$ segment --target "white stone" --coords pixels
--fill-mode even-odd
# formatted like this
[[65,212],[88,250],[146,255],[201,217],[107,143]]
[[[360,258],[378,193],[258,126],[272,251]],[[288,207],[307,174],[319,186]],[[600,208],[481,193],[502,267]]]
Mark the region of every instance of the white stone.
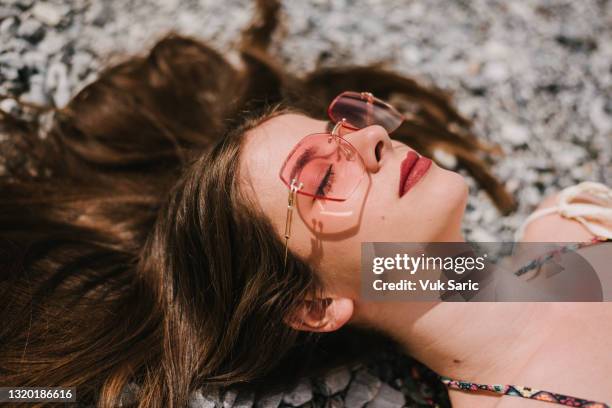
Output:
[[216,406],[215,401],[207,398],[204,396],[201,390],[196,390],[198,391],[193,392],[190,398],[189,403],[189,408],[215,408]]
[[433,151],[433,157],[436,162],[442,166],[448,169],[455,169],[458,163],[457,157],[444,149],[440,148],[435,148]]
[[33,16],[40,21],[50,26],[55,26],[60,23],[62,19],[66,14],[69,10],[64,6],[54,4],[47,2],[36,2],[36,4],[32,7],[31,11]]
[[503,123],[502,132],[502,137],[507,141],[515,145],[520,145],[525,144],[529,141],[529,137],[530,137],[528,128],[520,124],[511,121],[507,121]]

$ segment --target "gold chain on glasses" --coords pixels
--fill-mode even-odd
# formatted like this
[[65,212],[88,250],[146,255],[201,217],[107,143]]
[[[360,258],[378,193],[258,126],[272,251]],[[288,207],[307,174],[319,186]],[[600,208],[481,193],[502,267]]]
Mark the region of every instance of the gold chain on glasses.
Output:
[[[285,232],[284,236],[285,238],[285,243],[284,266],[286,268],[288,253],[288,241],[291,234],[291,230],[293,211],[295,203],[295,198],[297,193],[303,186],[303,182],[296,183],[298,182],[296,178],[292,179],[288,199]],[[346,119],[344,118],[336,123],[327,141],[331,143],[335,136],[340,137],[338,133],[340,128],[346,123]],[[361,92],[362,98],[367,99],[368,107],[368,116],[366,120],[369,123],[370,108],[373,104],[373,95],[368,92]],[[347,160],[354,160],[354,155],[350,148],[339,143],[339,146],[346,156]]]
[[297,191],[303,187],[303,183],[301,182],[296,186],[297,179],[292,179],[289,195],[288,198],[287,212],[285,230],[285,247],[284,264],[286,268],[288,252],[288,240],[290,236],[294,204]]

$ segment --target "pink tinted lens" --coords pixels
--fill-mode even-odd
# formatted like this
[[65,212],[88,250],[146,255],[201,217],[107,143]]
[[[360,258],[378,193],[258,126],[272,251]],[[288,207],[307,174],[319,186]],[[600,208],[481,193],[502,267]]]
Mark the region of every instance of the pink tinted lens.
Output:
[[342,138],[332,136],[327,133],[322,134],[313,134],[305,137],[293,150],[289,155],[281,169],[280,177],[289,188],[294,178],[303,185],[299,192],[306,195],[338,201],[346,200],[353,192],[365,174],[365,168],[362,160],[355,148]]
[[399,127],[403,119],[402,115],[394,108],[378,98],[373,97],[370,104],[367,97],[355,92],[344,92],[335,99],[330,106],[328,113],[331,119],[336,122],[346,119],[349,125],[357,129],[360,129],[372,125],[378,125],[382,126],[390,133]]

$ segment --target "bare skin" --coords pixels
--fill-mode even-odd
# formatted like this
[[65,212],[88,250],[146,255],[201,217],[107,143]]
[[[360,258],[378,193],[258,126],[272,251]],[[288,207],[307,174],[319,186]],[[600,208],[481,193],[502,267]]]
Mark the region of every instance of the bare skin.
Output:
[[[439,373],[454,378],[484,383],[523,385],[594,400],[609,402],[612,396],[608,373],[612,372],[612,357],[608,345],[612,332],[612,307],[607,303],[484,303],[364,302],[359,295],[360,242],[365,241],[427,242],[446,241],[464,241],[460,229],[467,196],[467,187],[461,175],[434,166],[403,198],[397,194],[400,164],[410,147],[392,140],[382,127],[371,126],[346,136],[364,158],[368,174],[351,198],[344,202],[332,204],[298,195],[298,216],[294,217],[290,250],[314,266],[326,285],[326,297],[330,303],[324,316],[310,314],[306,306],[286,321],[297,330],[318,331],[334,331],[347,324],[377,328],[399,341],[406,351]],[[245,188],[251,192],[282,238],[284,231],[287,189],[278,177],[278,171],[291,149],[307,134],[324,131],[326,123],[296,114],[284,114],[269,120],[247,133],[241,162]],[[524,241],[588,241],[591,235],[578,223],[551,214],[533,222],[526,231]],[[471,408],[548,406],[552,404],[517,397],[449,391],[453,406]],[[552,196],[541,205],[553,205]],[[377,145],[381,155],[375,155]]]
[[[608,403],[612,400],[612,391],[609,374],[612,370],[612,356],[604,350],[609,349],[609,337],[612,333],[612,305],[608,303],[541,303],[529,305],[534,307],[534,316],[529,321],[530,325],[537,322],[532,328],[534,337],[523,340],[527,329],[521,329],[525,322],[520,320],[516,331],[517,337],[514,342],[520,347],[533,342],[521,367],[517,369],[516,374],[509,374],[508,365],[503,365],[501,372],[493,376],[484,377],[484,373],[475,374],[474,380],[483,381],[490,377],[490,383],[501,383],[522,385]],[[580,223],[562,217],[557,214],[552,214],[537,219],[529,224],[523,237],[523,242],[580,242],[590,240],[592,236]],[[486,407],[506,408],[533,407],[551,407],[551,403],[509,396],[495,397],[450,390],[449,395],[454,407]],[[537,209],[546,208],[554,205],[558,196],[554,195],[544,200]],[[497,304],[505,309],[508,304]]]

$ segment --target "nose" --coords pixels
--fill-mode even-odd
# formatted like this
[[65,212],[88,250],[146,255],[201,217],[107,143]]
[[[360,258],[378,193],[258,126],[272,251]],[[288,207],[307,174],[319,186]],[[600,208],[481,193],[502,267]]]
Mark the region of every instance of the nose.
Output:
[[367,172],[375,173],[380,169],[383,158],[393,149],[391,140],[385,128],[379,125],[372,125],[350,133],[343,136],[358,152],[363,159]]

